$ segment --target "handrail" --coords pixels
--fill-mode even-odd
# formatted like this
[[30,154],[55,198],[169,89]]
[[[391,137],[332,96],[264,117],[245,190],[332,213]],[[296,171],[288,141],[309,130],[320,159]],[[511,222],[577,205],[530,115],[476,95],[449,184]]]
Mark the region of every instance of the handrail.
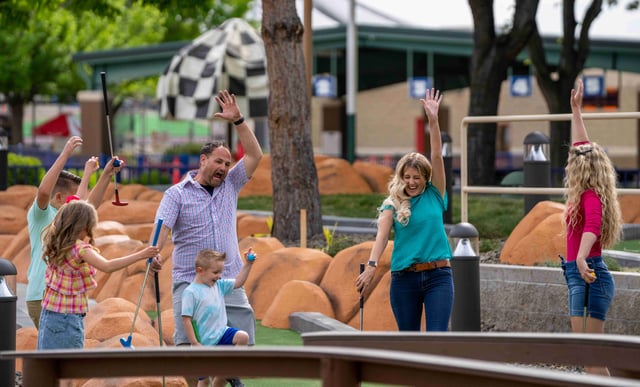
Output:
[[544,333],[470,332],[368,332],[327,331],[304,333],[302,337],[304,345],[316,346],[325,345],[330,346],[375,349],[386,349],[416,353],[451,356],[488,361],[533,364],[553,364],[603,366],[609,367],[613,374],[640,380],[640,336],[598,334]]
[[176,375],[180,376],[215,375],[231,375],[246,377],[321,378],[323,387],[356,387],[362,381],[400,385],[427,386],[437,385],[512,386],[636,386],[638,381],[613,377],[591,376],[548,370],[531,369],[490,362],[414,353],[373,349],[365,351],[356,348],[269,346],[236,348],[210,347],[181,348],[171,347],[142,348],[130,351],[118,349],[56,350],[1,352],[0,358],[5,359],[23,358],[23,387],[40,387],[57,386],[60,379]]
[[[515,192],[513,187],[488,187],[480,186],[468,187],[468,154],[467,133],[469,124],[478,123],[547,121],[570,121],[572,116],[569,112],[565,114],[516,115],[498,116],[467,116],[462,119],[460,128],[461,128],[460,140],[461,144],[460,165],[460,176],[461,222],[468,222],[468,193],[482,193],[499,194],[506,193],[529,194],[555,193],[564,194],[564,188],[557,188],[552,191],[544,191],[540,188],[535,188],[519,187]],[[582,114],[583,120],[610,119],[640,119],[640,112],[605,112],[603,113],[586,113]],[[618,193],[625,193],[635,195],[640,194],[640,190],[636,189],[617,188]]]

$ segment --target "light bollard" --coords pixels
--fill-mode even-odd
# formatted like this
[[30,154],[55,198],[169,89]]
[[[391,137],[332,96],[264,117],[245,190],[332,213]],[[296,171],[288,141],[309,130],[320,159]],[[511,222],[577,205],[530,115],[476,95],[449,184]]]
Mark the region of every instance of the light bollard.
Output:
[[[549,138],[544,134],[538,131],[530,132],[525,138],[524,143],[523,180],[524,187],[541,187],[545,188],[551,186],[551,182],[549,154]],[[524,197],[524,212],[525,216],[539,201],[549,200],[549,195],[542,195],[526,194]]]
[[479,258],[476,252],[479,251],[479,235],[477,229],[470,223],[463,222],[455,225],[449,232],[449,240],[453,253],[451,262],[454,287],[454,297],[451,324],[451,331],[481,331],[480,289]]
[[[17,296],[11,292],[6,280],[5,276],[18,274],[12,262],[0,257],[0,351],[15,351],[16,347],[16,308]],[[15,383],[15,360],[0,360],[0,386],[13,386]]]

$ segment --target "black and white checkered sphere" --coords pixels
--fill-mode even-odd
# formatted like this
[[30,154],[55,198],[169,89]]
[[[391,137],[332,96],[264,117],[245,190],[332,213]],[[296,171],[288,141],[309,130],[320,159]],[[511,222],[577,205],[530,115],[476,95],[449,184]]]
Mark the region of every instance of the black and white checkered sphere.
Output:
[[268,83],[266,68],[266,57],[263,41],[253,27],[242,19],[234,18],[226,21],[217,28],[208,31],[183,48],[174,56],[158,81],[157,96],[160,100],[160,114],[162,118],[187,120],[198,119],[210,119],[221,109],[214,98],[220,90],[227,89],[236,96],[240,110],[246,117],[267,117]]

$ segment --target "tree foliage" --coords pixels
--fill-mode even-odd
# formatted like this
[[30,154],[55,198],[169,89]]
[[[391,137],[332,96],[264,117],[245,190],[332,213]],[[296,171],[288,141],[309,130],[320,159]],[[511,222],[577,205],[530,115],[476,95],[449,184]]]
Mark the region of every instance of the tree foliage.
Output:
[[[213,27],[230,17],[243,16],[249,8],[250,0],[209,0],[189,3],[165,0],[33,0],[9,0],[0,2],[0,23],[4,32],[0,35],[0,93],[8,103],[12,114],[11,144],[22,143],[23,106],[37,95],[54,95],[61,101],[73,101],[77,92],[85,87],[71,58],[74,53],[140,46],[168,41],[193,39],[205,30]],[[142,80],[141,85],[131,82],[116,89],[133,93],[153,93],[148,80]]]

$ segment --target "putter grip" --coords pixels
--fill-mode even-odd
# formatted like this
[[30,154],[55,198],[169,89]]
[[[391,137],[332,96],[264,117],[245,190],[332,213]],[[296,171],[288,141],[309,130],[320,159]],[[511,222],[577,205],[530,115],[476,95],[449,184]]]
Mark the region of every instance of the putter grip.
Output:
[[[152,242],[152,246],[156,246],[157,244],[161,228],[162,228],[163,220],[164,219],[158,219],[157,223]],[[151,263],[153,258],[154,257],[150,257],[148,260],[148,263]]]
[[109,116],[108,100],[107,93],[106,73],[103,70],[100,74],[101,78],[102,87],[104,104],[105,108],[106,115]]

